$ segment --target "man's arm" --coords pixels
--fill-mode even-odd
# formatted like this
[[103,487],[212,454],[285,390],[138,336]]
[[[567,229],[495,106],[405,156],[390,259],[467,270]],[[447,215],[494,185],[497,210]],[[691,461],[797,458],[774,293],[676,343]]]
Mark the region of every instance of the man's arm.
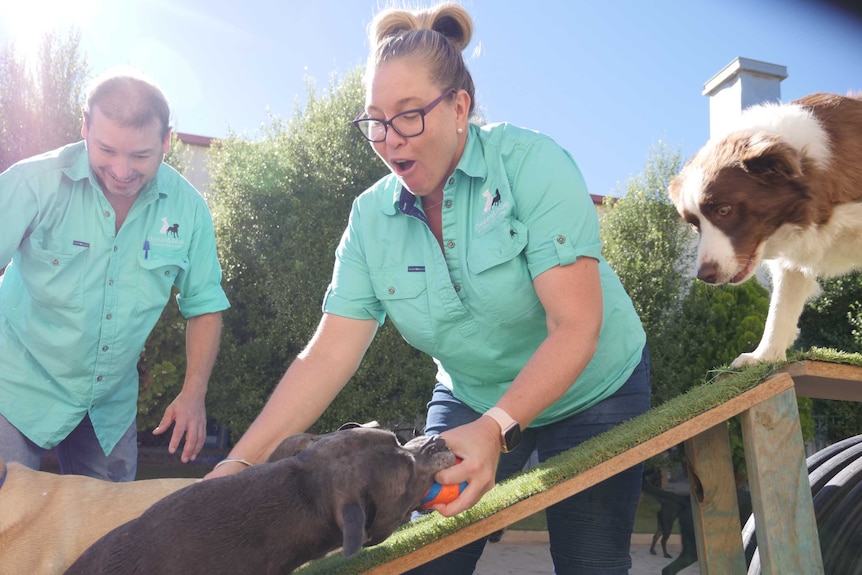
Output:
[[188,319],[186,333],[186,345],[187,365],[184,383],[181,392],[168,407],[154,434],[163,434],[173,423],[174,427],[169,446],[169,453],[174,454],[185,435],[185,442],[181,458],[183,462],[193,461],[202,448],[206,437],[206,419],[205,398],[211,373],[217,356],[222,325],[221,312],[215,312],[192,317]]

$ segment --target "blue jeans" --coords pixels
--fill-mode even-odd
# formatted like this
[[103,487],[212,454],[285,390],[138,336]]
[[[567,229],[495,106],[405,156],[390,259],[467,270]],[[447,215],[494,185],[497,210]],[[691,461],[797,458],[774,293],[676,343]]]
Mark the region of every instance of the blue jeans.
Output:
[[[551,554],[557,575],[610,575],[627,574],[631,566],[630,541],[641,488],[643,465],[639,464],[546,509]],[[510,453],[501,455],[496,475],[497,483],[522,470],[535,449],[542,462],[647,411],[650,406],[650,363],[648,350],[644,349],[641,361],[627,381],[616,393],[589,409],[553,424],[524,430],[521,445]],[[425,434],[435,434],[471,422],[481,415],[454,398],[449,390],[438,383],[429,404]],[[472,573],[483,551],[486,537],[408,572],[414,575],[464,575]]]
[[[59,444],[55,448],[62,474],[82,475],[115,482],[131,481],[135,480],[137,465],[137,429],[134,421],[122,438],[109,455],[105,455],[97,439],[89,416],[85,416],[76,428]],[[40,469],[41,458],[48,450],[35,444],[7,420],[4,416],[0,415],[0,458],[7,462],[15,461],[35,470]]]

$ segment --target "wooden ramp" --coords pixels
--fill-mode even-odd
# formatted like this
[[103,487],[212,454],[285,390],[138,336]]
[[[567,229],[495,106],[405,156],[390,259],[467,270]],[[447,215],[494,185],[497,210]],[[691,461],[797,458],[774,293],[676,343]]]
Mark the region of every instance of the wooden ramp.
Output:
[[[596,455],[599,461],[561,480],[553,479],[558,457],[524,475],[550,473],[550,483],[534,493],[517,493],[523,489],[517,479],[497,485],[476,507],[452,519],[433,514],[411,524],[380,545],[365,550],[349,561],[337,554],[308,565],[298,573],[397,575],[518,521],[683,442],[691,467],[692,498],[701,574],[746,573],[727,424],[728,419],[740,415],[762,570],[765,574],[803,573],[810,575],[823,574],[823,568],[796,401],[796,385],[803,389],[805,395],[845,399],[862,396],[862,367],[813,361],[793,362],[750,385],[727,391],[731,397],[713,399],[708,396],[722,390],[721,382],[707,383],[686,394],[685,401],[671,401],[648,412],[647,425],[659,429],[646,433],[647,438],[609,456]],[[482,505],[496,492],[507,494],[512,502],[497,503],[491,512],[482,512]],[[709,408],[689,417],[675,412],[702,399]],[[632,420],[607,433],[624,434],[639,421]],[[615,449],[584,444],[572,450]]]

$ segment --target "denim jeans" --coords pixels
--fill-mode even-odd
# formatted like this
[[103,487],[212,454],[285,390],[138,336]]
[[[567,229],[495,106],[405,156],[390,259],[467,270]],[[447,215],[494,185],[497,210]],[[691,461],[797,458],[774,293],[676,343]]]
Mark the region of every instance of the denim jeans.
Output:
[[[137,434],[135,421],[107,457],[97,439],[89,416],[85,416],[75,429],[55,448],[62,474],[82,475],[115,482],[135,480],[137,465]],[[6,462],[16,461],[29,468],[39,470],[42,456],[47,450],[35,444],[9,422],[4,416],[0,415],[0,457]]]
[[[557,575],[610,575],[627,574],[631,566],[630,541],[641,488],[643,465],[639,464],[546,509],[551,554]],[[524,430],[521,444],[512,452],[501,455],[496,477],[497,483],[523,469],[534,449],[542,462],[648,410],[650,406],[650,363],[648,350],[644,349],[641,361],[627,381],[617,392],[589,409],[553,424]],[[470,422],[482,416],[453,397],[449,390],[438,383],[429,404],[425,434],[436,434]],[[466,575],[472,573],[483,551],[486,537],[408,572],[414,575]]]

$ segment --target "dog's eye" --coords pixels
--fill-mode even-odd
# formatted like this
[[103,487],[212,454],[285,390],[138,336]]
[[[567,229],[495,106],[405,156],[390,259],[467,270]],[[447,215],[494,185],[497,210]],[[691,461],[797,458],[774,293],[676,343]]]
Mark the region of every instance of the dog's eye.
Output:
[[725,217],[731,214],[732,209],[730,205],[725,204],[718,207],[716,211],[719,216],[724,217]]

